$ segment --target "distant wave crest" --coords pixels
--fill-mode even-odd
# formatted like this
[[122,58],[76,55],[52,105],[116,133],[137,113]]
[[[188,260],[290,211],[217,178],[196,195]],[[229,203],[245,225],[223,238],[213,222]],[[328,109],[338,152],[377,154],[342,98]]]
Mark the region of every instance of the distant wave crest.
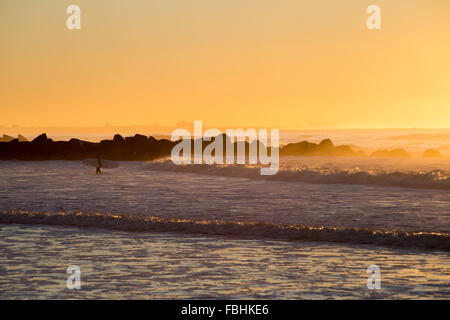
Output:
[[259,167],[242,165],[213,165],[201,164],[175,165],[170,160],[146,163],[146,170],[177,172],[192,173],[215,176],[236,177],[255,179],[261,179],[281,181],[319,183],[324,184],[352,184],[373,185],[403,187],[412,188],[435,189],[450,190],[450,173],[442,170],[399,172],[401,171],[364,171],[357,168],[351,170],[337,169],[332,170],[328,169],[305,167],[282,167],[274,176],[264,176],[260,175]]
[[363,244],[436,250],[450,251],[450,235],[446,233],[384,231],[350,228],[316,227],[301,225],[281,225],[264,223],[213,221],[177,219],[167,219],[155,217],[148,217],[92,213],[38,213],[19,211],[15,212],[0,212],[0,223],[32,224],[91,227],[126,231],[153,232],[179,232],[226,236],[242,238],[260,238],[288,240],[322,241],[355,244]]

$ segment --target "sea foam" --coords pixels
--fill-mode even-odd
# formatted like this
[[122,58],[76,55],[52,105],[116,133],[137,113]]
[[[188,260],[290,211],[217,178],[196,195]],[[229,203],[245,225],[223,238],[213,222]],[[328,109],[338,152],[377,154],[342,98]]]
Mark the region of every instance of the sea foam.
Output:
[[261,179],[278,181],[301,182],[328,184],[355,184],[370,185],[389,186],[413,188],[434,189],[450,190],[450,173],[444,170],[437,169],[433,170],[402,171],[388,170],[361,170],[357,168],[348,169],[312,167],[303,166],[289,166],[281,167],[277,174],[270,176],[261,176],[260,171],[258,166],[241,165],[219,165],[195,164],[175,165],[170,160],[147,163],[144,167],[149,170],[190,173],[215,176],[248,178],[251,179]]
[[136,232],[177,232],[243,238],[255,238],[298,241],[321,241],[354,244],[362,244],[434,250],[450,251],[450,235],[446,233],[387,231],[351,228],[322,227],[302,225],[287,225],[267,223],[245,222],[231,222],[216,220],[210,221],[206,220],[168,219],[156,217],[146,217],[126,215],[119,215],[96,213],[74,213],[52,212],[43,213],[19,211],[8,212],[3,210],[0,214],[0,223],[55,225],[64,226],[89,227]]

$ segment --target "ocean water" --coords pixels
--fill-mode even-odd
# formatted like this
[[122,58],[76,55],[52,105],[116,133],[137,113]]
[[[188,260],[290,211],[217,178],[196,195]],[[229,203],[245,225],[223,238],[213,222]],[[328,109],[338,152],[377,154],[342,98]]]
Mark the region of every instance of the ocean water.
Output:
[[[120,167],[95,176],[95,169],[76,161],[46,161],[40,162],[0,161],[0,298],[7,298],[265,298],[271,299],[360,298],[450,298],[450,167],[447,160],[394,159],[298,157],[282,159],[279,175],[260,177],[258,168],[247,166],[174,165],[169,161],[147,162],[121,162]],[[77,264],[81,269],[82,289],[66,290],[66,267]],[[368,290],[366,268],[375,264],[381,269],[381,290]]]

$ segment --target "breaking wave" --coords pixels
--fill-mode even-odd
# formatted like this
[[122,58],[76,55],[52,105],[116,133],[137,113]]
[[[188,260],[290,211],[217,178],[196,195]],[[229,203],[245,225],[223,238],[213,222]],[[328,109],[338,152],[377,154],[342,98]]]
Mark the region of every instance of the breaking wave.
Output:
[[287,240],[321,241],[354,244],[365,244],[398,247],[450,251],[450,235],[445,233],[410,232],[394,231],[384,231],[350,228],[316,227],[301,225],[282,225],[265,223],[213,221],[177,219],[167,219],[155,217],[148,217],[92,213],[40,213],[17,211],[15,212],[0,212],[0,223],[31,224],[86,227],[91,227],[125,231],[152,232],[180,232],[233,237],[244,238],[257,238]]
[[245,165],[215,165],[199,164],[175,165],[169,160],[164,161],[147,163],[145,168],[149,170],[162,171],[192,173],[215,176],[235,177],[281,181],[318,183],[323,184],[353,184],[370,185],[389,186],[413,188],[434,189],[450,190],[450,173],[439,169],[428,171],[410,171],[406,172],[398,171],[393,171],[373,170],[365,171],[358,168],[350,169],[330,169],[307,167],[281,167],[277,174],[270,176],[265,176],[260,174],[260,167]]

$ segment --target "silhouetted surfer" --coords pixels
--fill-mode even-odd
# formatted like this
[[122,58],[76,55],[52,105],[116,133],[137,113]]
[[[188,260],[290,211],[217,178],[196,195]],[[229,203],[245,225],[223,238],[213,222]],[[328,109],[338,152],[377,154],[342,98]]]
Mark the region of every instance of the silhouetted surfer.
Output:
[[102,172],[101,170],[102,164],[100,151],[97,155],[98,164],[97,165],[96,170],[96,174],[101,174]]

